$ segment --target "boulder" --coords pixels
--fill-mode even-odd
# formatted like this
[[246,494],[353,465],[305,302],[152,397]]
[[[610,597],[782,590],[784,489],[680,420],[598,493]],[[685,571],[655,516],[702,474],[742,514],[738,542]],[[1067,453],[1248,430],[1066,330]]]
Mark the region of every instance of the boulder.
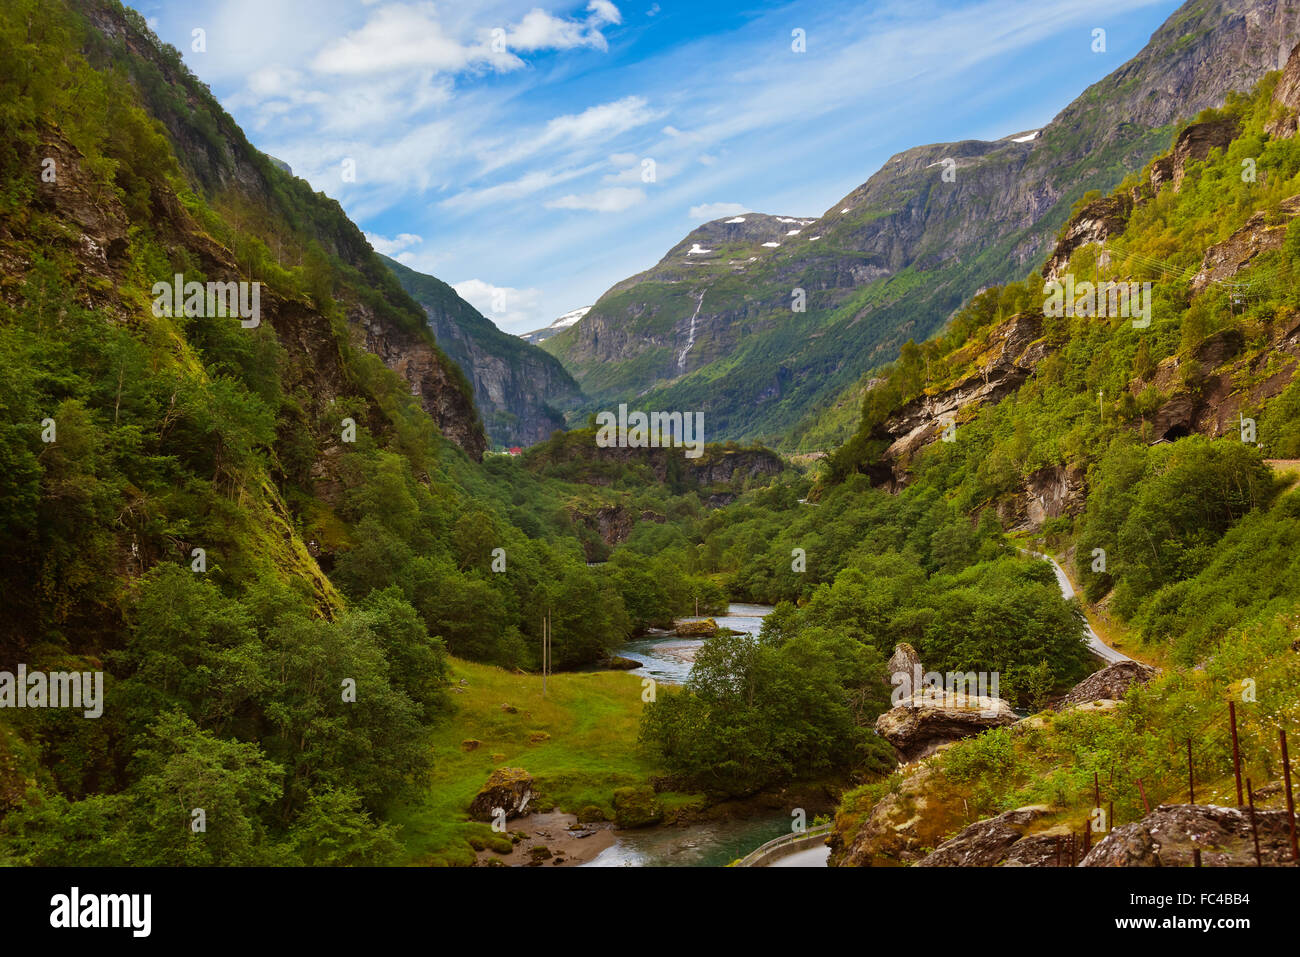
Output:
[[469,813],[474,820],[488,821],[495,818],[494,810],[500,808],[505,810],[506,819],[515,818],[524,814],[533,796],[533,777],[523,769],[506,767],[494,770],[469,806]]
[[[1050,811],[1046,806],[1036,805],[1013,810],[970,825],[918,862],[917,866],[996,866],[1007,862],[1016,847],[1028,839],[1027,829]],[[1031,849],[1022,847],[1021,853],[1014,855],[1016,866],[1041,866],[1049,859],[1054,862],[1056,837],[1045,835],[1046,841],[1036,836]]]
[[898,674],[904,674],[909,676],[909,681],[913,680],[911,676],[924,671],[919,655],[910,644],[905,642],[897,644],[891,657],[887,663],[886,673],[889,677]]
[[615,789],[613,796],[616,825],[621,828],[636,828],[658,823],[663,817],[663,809],[653,789],[649,785],[637,787],[623,787]]
[[[1202,865],[1206,867],[1255,866],[1255,857],[1249,809],[1208,805],[1161,805],[1137,822],[1117,827],[1097,844],[1083,860],[1081,866],[1144,866],[1185,867],[1194,865],[1194,849],[1200,849]],[[1255,814],[1262,863],[1266,866],[1291,866],[1287,811],[1256,809]]]
[[1076,685],[1054,706],[1055,710],[1062,711],[1070,707],[1103,700],[1121,700],[1132,685],[1145,683],[1157,674],[1157,669],[1135,661],[1119,661],[1094,673]]
[[676,623],[676,635],[683,637],[712,637],[718,633],[718,626],[713,617],[698,621],[681,621]]
[[1018,719],[1011,705],[1003,699],[973,695],[936,704],[931,695],[921,692],[906,698],[897,706],[879,716],[875,726],[875,731],[893,745],[904,762],[929,756],[943,744],[981,733],[992,728],[1013,725]]

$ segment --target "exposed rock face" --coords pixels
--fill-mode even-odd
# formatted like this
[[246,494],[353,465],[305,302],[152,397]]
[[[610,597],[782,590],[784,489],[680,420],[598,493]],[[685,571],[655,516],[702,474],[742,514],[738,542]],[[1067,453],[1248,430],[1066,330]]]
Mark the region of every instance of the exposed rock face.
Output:
[[[1114,828],[1083,860],[1081,866],[1143,866],[1188,867],[1194,864],[1193,849],[1200,849],[1203,867],[1255,866],[1255,856],[1249,810],[1211,805],[1162,805],[1138,822]],[[1291,866],[1288,822],[1286,810],[1255,810],[1262,864],[1266,866]]]
[[[1206,159],[1212,150],[1225,148],[1239,133],[1239,124],[1235,119],[1227,118],[1189,125],[1179,136],[1172,154],[1170,177],[1175,192],[1179,191],[1189,163]],[[1153,184],[1158,189],[1160,184],[1155,183],[1153,173]]]
[[1223,242],[1209,247],[1205,252],[1201,268],[1192,280],[1192,292],[1199,292],[1211,283],[1227,281],[1249,265],[1259,254],[1281,248],[1286,235],[1288,222],[1300,213],[1300,195],[1283,200],[1272,217],[1262,211],[1249,218],[1244,226]]
[[1145,684],[1158,673],[1156,669],[1135,661],[1120,661],[1094,673],[1079,683],[1054,706],[1055,710],[1062,711],[1073,706],[1101,700],[1122,700],[1129,688],[1135,684]]
[[533,795],[533,777],[523,769],[507,767],[495,770],[470,804],[469,813],[476,820],[486,821],[494,819],[496,809],[503,809],[507,820],[525,814]]
[[1024,498],[1025,516],[1030,527],[1040,527],[1045,520],[1080,512],[1086,503],[1086,477],[1082,468],[1057,465],[1043,468],[1032,474],[1028,480]]
[[555,358],[518,337],[504,333],[441,280],[417,272],[387,257],[382,257],[406,291],[422,306],[441,349],[457,364],[472,385],[474,399],[490,439],[499,446],[528,446],[543,441],[565,424],[562,411],[578,403],[582,395],[576,383]]
[[[570,507],[567,511],[570,521],[575,525],[583,525],[595,532],[601,542],[608,546],[618,545],[628,540],[636,524],[650,522],[661,524],[667,520],[664,515],[647,510],[637,512],[622,505],[611,505],[588,510],[578,507]],[[608,551],[600,548],[597,543],[584,539],[587,561],[602,561],[608,557]]]
[[1297,116],[1300,112],[1300,44],[1293,48],[1275,88],[1272,99],[1276,113],[1275,117],[1266,124],[1265,131],[1273,138],[1287,138],[1295,134],[1297,127]]
[[1028,836],[1028,829],[1050,811],[1046,806],[1031,806],[1006,812],[993,818],[977,822],[969,826],[918,862],[917,866],[1042,866],[1055,861],[1057,837],[1048,834]]
[[1110,196],[1093,201],[1080,210],[1067,225],[1051,256],[1043,268],[1044,277],[1049,280],[1057,280],[1063,275],[1072,254],[1086,244],[1103,244],[1107,238],[1124,230],[1133,207],[1131,198]]
[[992,728],[1013,725],[1018,719],[1009,703],[999,698],[969,695],[961,702],[950,702],[944,705],[932,704],[925,692],[918,692],[878,717],[875,727],[876,732],[891,743],[905,762],[931,755],[943,744],[981,733]]
[[355,303],[349,310],[349,323],[359,344],[376,355],[409,384],[411,394],[419,399],[422,408],[434,418],[444,436],[455,443],[476,460],[480,460],[486,448],[486,440],[470,395],[455,380],[447,360],[426,337],[417,332],[408,331],[378,316],[363,303]]
[[892,440],[883,457],[892,464],[895,481],[904,481],[906,468],[917,452],[926,445],[941,438],[947,423],[957,424],[967,409],[997,402],[1020,387],[1048,351],[1041,339],[1043,319],[1041,315],[1025,313],[1011,317],[989,337],[989,346],[976,361],[978,370],[954,385],[936,394],[921,395],[905,404],[873,433],[873,438]]

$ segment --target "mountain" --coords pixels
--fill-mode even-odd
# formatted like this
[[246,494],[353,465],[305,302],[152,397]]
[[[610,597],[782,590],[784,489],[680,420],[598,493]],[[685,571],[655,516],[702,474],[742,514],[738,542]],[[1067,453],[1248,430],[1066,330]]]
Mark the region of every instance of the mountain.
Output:
[[1040,262],[1076,201],[1091,190],[1110,191],[1124,174],[1168,143],[1177,123],[1223,101],[1229,90],[1251,88],[1295,38],[1285,0],[1191,0],[1172,15],[1137,56],[1086,91],[1043,128],[988,142],[971,140],[916,147],[893,156],[880,171],[817,218],[746,216],[708,223],[688,235],[653,268],[612,286],[578,324],[545,340],[543,348],[560,358],[592,400],[587,409],[633,399],[646,408],[704,410],[711,437],[764,439],[796,446],[818,430],[820,416],[874,367],[894,357],[906,339],[922,340],[938,329],[962,302],[985,286],[1022,276]]
[[529,333],[522,334],[520,337],[531,344],[538,345],[555,334],[575,324],[589,312],[592,307],[588,306],[576,309],[562,315],[546,327]]
[[521,338],[504,333],[443,281],[415,271],[394,260],[381,256],[404,290],[423,308],[440,347],[460,368],[472,384],[475,402],[490,440],[497,446],[525,446],[537,444],[565,425],[561,410],[581,401],[581,389],[557,359]]

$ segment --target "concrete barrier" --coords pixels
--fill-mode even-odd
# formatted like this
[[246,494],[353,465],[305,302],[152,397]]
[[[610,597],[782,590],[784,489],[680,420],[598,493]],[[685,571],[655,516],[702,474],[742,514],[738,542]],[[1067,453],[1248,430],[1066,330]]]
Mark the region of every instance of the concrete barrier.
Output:
[[822,843],[831,830],[832,825],[828,823],[814,827],[801,834],[791,833],[767,842],[748,854],[734,865],[740,867],[760,867],[807,848],[815,843]]

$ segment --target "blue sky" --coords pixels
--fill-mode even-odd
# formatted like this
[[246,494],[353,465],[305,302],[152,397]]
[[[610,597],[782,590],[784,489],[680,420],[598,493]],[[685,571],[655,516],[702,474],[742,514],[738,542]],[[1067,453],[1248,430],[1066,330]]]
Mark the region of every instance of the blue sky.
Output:
[[[455,2],[355,0],[131,0],[163,40],[175,45],[258,147],[286,161],[316,188],[336,198],[382,252],[449,282],[505,330],[518,334],[547,324],[559,314],[592,303],[613,283],[649,267],[700,222],[745,210],[795,216],[818,216],[875,172],[894,153],[924,143],[997,137],[1041,127],[1085,88],[1133,56],[1179,3],[1174,0],[891,0],[885,2],[670,0],[459,0]],[[1105,30],[1105,52],[1093,52],[1095,29]],[[793,50],[795,30],[804,31],[805,52]],[[206,49],[194,50],[199,29]]]

